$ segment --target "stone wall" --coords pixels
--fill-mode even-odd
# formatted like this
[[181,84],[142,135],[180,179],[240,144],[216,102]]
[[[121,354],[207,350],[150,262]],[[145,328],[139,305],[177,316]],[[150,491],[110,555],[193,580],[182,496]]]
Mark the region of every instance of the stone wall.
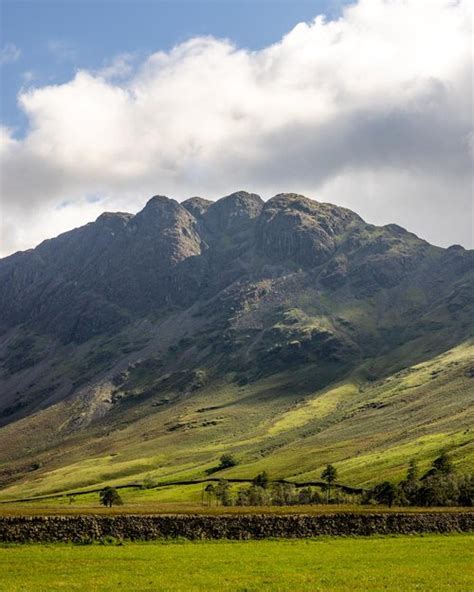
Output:
[[254,514],[206,516],[202,515],[130,515],[102,516],[98,515],[52,516],[0,516],[0,542],[88,542],[109,537],[126,540],[149,540],[182,537],[188,539],[256,539],[268,537],[305,538],[323,535],[363,535],[449,533],[474,531],[474,512],[423,512],[417,513],[401,512],[379,513],[340,513],[316,515],[288,515]]

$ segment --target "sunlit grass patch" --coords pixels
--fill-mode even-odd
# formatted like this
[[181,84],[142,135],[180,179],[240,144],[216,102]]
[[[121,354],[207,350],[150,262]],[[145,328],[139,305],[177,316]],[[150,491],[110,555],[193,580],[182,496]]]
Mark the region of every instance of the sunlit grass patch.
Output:
[[411,591],[427,590],[465,592],[474,588],[474,575],[471,568],[474,560],[474,538],[468,535],[359,538],[323,538],[316,540],[271,540],[236,542],[186,542],[109,545],[74,546],[70,545],[24,545],[0,547],[0,561],[2,568],[0,592],[15,592],[34,590],[38,592],[56,592],[61,590],[101,592],[158,590],[177,591],[255,591],[259,590],[324,592]]

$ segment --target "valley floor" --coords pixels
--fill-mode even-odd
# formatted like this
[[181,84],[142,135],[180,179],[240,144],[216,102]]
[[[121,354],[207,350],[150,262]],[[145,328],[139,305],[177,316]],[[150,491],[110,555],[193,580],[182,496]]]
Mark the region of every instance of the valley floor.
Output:
[[431,535],[421,536],[356,538],[323,538],[308,540],[271,540],[236,542],[165,542],[78,546],[68,545],[0,545],[1,592],[33,591],[37,592],[76,591],[178,591],[254,591],[258,590],[281,591],[291,590],[319,592],[415,591],[465,591],[474,589],[474,574],[471,569],[474,559],[474,535]]
[[445,506],[432,507],[394,506],[390,508],[380,505],[340,504],[317,504],[278,506],[232,506],[228,507],[196,503],[170,502],[164,503],[159,501],[138,499],[121,506],[105,507],[99,504],[97,495],[91,495],[82,500],[71,505],[66,499],[58,498],[43,501],[19,503],[6,503],[0,502],[0,518],[4,516],[58,516],[79,515],[106,516],[126,515],[164,515],[168,514],[179,515],[183,514],[222,515],[272,514],[283,515],[315,515],[339,513],[375,514],[396,513],[459,513],[474,512],[474,508],[458,506],[453,507]]

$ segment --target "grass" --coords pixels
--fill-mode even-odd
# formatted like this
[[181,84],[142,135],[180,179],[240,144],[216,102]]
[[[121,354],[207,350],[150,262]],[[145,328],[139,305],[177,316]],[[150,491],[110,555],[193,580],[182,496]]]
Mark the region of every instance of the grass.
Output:
[[434,535],[427,536],[364,538],[323,538],[316,540],[271,540],[236,542],[176,542],[94,546],[52,545],[0,546],[0,563],[2,567],[0,592],[16,592],[31,590],[37,592],[78,591],[99,592],[163,590],[171,592],[213,590],[238,592],[263,590],[274,591],[348,592],[411,591],[464,592],[474,589],[474,574],[471,569],[474,558],[474,537],[470,535]]
[[[142,481],[148,476],[157,482],[203,479],[206,469],[216,466],[223,452],[232,453],[239,461],[238,466],[216,473],[215,477],[252,478],[264,469],[273,478],[285,478],[299,481],[318,480],[325,463],[335,464],[342,484],[366,487],[385,479],[396,481],[403,477],[409,460],[415,458],[423,472],[443,449],[449,452],[459,472],[474,471],[474,407],[472,403],[474,381],[470,376],[474,346],[467,343],[402,370],[394,370],[384,378],[373,382],[365,380],[360,370],[318,391],[313,367],[273,376],[242,386],[230,381],[215,382],[184,398],[176,392],[171,405],[153,407],[153,400],[143,400],[122,416],[111,414],[106,427],[90,427],[68,437],[58,436],[50,428],[60,419],[65,422],[77,412],[62,403],[0,429],[0,474],[9,476],[0,492],[0,500],[4,500]],[[176,487],[153,490],[146,494],[151,501],[158,503],[178,502],[191,503],[200,501],[201,487]],[[28,470],[24,458],[40,463],[39,470]],[[369,370],[373,360],[363,362]]]
[[342,399],[347,398],[359,391],[355,385],[346,383],[341,386],[332,387],[315,398],[310,399],[283,414],[267,432],[271,435],[277,434],[295,428],[300,427],[317,419],[322,419],[328,416],[335,410]]
[[316,515],[332,513],[388,513],[399,512],[417,513],[474,512],[474,508],[458,507],[395,507],[353,505],[349,504],[273,506],[209,506],[196,502],[169,501],[163,502],[136,495],[132,492],[125,494],[121,491],[121,496],[125,501],[125,505],[106,508],[100,505],[98,494],[83,496],[71,504],[65,499],[52,499],[39,502],[25,502],[0,504],[0,516],[20,516],[85,515],[124,515],[143,514],[149,515],[164,514],[197,514],[212,515],[235,514],[286,514]]

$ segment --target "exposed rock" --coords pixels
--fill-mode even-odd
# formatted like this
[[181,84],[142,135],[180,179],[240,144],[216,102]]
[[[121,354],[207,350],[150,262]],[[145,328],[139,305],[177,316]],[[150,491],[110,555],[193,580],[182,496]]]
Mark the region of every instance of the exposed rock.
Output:
[[258,195],[248,193],[244,191],[239,191],[223,198],[212,204],[207,210],[205,214],[205,220],[208,226],[213,232],[232,231],[237,231],[245,229],[251,221],[258,217],[262,210],[264,201]]
[[44,242],[35,249],[0,259],[0,417],[5,423],[68,397],[82,397],[96,407],[90,422],[120,401],[122,407],[150,399],[148,406],[162,400],[165,389],[186,397],[227,373],[237,373],[240,384],[256,377],[304,365],[315,369],[320,386],[338,374],[351,370],[364,359],[413,341],[440,352],[461,342],[472,334],[474,253],[455,245],[446,250],[434,247],[395,224],[374,227],[349,210],[291,193],[277,195],[265,203],[258,195],[240,191],[213,202],[196,196],[181,203],[164,196],[155,195],[137,215],[104,212],[96,221]]
[[214,202],[197,196],[188,199],[182,202],[182,206],[186,208],[196,219],[200,219],[208,209]]

